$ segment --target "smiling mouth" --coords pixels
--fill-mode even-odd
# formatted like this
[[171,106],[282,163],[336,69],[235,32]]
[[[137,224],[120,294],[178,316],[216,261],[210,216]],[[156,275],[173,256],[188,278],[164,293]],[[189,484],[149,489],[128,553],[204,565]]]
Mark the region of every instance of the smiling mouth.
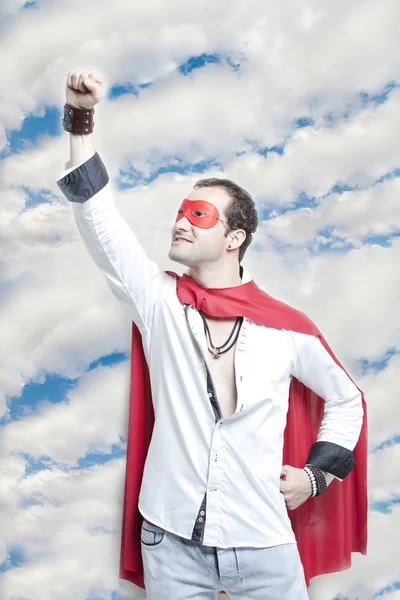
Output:
[[180,242],[193,243],[188,240],[182,238],[178,238],[176,239],[175,239],[173,243],[178,242]]

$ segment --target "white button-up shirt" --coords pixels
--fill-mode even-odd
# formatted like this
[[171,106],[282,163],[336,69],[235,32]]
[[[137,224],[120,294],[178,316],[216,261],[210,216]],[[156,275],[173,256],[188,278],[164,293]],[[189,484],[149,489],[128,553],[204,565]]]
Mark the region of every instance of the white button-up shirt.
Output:
[[[240,546],[263,547],[296,542],[280,487],[283,441],[291,377],[295,377],[325,399],[324,414],[317,440],[332,442],[353,451],[360,433],[363,415],[361,393],[324,348],[317,337],[300,333],[263,326],[244,317],[234,356],[237,393],[237,409],[230,416],[216,420],[208,394],[206,365],[207,343],[201,316],[194,307],[189,306],[186,320],[184,307],[177,297],[175,279],[164,272],[147,257],[136,236],[115,207],[111,187],[109,183],[83,203],[71,202],[79,232],[91,256],[103,273],[111,289],[139,328],[150,375],[155,418],[153,433],[146,460],[139,499],[139,510],[146,519],[175,534],[190,540],[203,498],[207,493],[203,545],[226,548]],[[251,276],[244,269],[242,283],[250,282]],[[60,175],[60,179],[74,169],[67,169]]]

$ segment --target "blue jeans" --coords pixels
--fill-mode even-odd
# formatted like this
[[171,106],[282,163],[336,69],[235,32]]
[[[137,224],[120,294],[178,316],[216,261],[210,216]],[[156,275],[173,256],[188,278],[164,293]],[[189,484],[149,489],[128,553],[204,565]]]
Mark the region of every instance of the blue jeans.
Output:
[[141,532],[141,545],[146,593],[146,600],[218,600],[220,591],[224,590],[228,594],[220,598],[232,600],[309,600],[303,570],[296,542],[271,547],[261,548],[246,547],[224,548],[205,546],[178,536],[159,527],[144,519]]

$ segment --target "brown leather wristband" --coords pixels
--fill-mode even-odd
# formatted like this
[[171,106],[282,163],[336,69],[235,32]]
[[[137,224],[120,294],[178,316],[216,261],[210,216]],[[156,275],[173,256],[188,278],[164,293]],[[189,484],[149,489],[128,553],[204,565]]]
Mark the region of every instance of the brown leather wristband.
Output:
[[93,118],[94,112],[94,108],[90,109],[78,109],[66,104],[64,106],[63,129],[73,134],[82,135],[87,135],[93,132],[94,123]]

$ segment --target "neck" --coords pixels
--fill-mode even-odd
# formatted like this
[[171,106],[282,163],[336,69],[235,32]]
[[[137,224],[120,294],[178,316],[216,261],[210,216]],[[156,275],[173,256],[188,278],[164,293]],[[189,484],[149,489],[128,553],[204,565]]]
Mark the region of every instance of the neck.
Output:
[[195,281],[205,288],[226,288],[238,286],[242,284],[241,276],[242,272],[242,268],[236,263],[231,268],[225,267],[222,271],[220,266],[207,265],[201,266],[203,265],[192,266],[187,274]]

